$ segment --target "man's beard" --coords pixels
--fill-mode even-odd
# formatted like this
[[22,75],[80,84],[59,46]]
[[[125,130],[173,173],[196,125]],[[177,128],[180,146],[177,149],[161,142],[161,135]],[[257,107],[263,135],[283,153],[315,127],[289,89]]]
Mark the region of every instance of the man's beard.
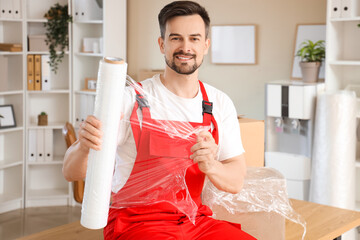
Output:
[[[182,51],[178,52],[174,52],[173,57],[172,61],[168,60],[165,55],[165,61],[168,66],[169,67],[173,70],[179,74],[189,75],[195,72],[201,65],[201,62],[199,66],[196,62],[196,55],[194,54],[190,54],[188,53],[186,54]],[[176,65],[175,63],[175,59],[177,55],[191,56],[193,58],[194,62],[195,63],[191,66],[187,63],[180,63],[180,66]]]

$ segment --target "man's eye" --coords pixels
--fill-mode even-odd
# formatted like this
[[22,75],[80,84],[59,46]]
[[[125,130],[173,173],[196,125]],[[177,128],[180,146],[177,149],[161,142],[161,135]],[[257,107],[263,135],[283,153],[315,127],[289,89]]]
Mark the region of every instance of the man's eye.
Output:
[[176,41],[181,39],[177,37],[175,38],[173,38],[171,39]]
[[199,41],[201,39],[197,38],[193,38],[193,41]]

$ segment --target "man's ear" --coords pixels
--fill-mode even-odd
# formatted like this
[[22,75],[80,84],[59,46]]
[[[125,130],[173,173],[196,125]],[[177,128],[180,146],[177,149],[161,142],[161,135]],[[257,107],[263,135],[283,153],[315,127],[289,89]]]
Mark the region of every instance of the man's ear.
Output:
[[209,38],[208,37],[205,41],[205,48],[204,55],[207,55],[208,53],[208,52],[211,42]]
[[163,55],[165,53],[164,48],[164,39],[161,37],[158,38],[158,42],[160,49],[160,50]]

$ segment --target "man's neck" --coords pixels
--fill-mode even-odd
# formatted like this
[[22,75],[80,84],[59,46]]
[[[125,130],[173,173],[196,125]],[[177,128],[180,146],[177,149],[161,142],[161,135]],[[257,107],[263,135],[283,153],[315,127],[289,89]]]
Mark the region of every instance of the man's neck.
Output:
[[190,75],[180,74],[177,73],[171,69],[167,67],[165,70],[164,75],[163,73],[160,77],[161,81],[165,87],[176,95],[180,97],[187,98],[195,98],[198,93],[199,88],[198,77],[198,70],[191,74]]

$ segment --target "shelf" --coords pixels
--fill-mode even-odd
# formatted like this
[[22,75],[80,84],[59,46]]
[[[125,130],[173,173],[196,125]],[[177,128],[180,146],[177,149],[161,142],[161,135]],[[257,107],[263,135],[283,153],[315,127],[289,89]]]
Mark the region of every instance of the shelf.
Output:
[[44,23],[48,21],[48,20],[44,18],[45,19],[30,19],[26,20],[26,22],[31,23]]
[[6,22],[22,22],[23,21],[22,17],[21,19],[12,19],[0,18],[0,22],[3,22],[1,21]]
[[62,189],[47,189],[33,190],[29,190],[28,193],[28,199],[43,199],[60,198],[67,198],[69,197],[68,193],[68,189],[64,189],[66,188]]
[[352,18],[336,18],[330,19],[330,22],[345,22],[356,21],[360,21],[360,17],[356,17]]
[[38,90],[34,91],[36,90],[27,91],[28,94],[66,94],[70,93],[70,90],[66,89],[60,89],[56,90]]
[[81,94],[92,95],[96,95],[96,91],[90,91],[83,90],[79,91],[75,91],[76,94]]
[[0,55],[22,55],[24,52],[23,51],[19,52],[14,52],[4,51],[0,51]]
[[[49,51],[27,51],[27,54],[35,54],[42,55],[46,55],[50,54]],[[65,55],[69,54],[69,51],[65,51],[65,53],[64,51]],[[62,52],[58,51],[57,50],[57,54],[59,54]]]
[[351,66],[360,66],[360,60],[356,61],[342,60],[338,60],[334,61],[330,61],[329,64],[332,65],[336,65]]
[[13,159],[6,159],[1,161],[0,159],[0,170],[3,169],[14,167],[22,165],[22,161],[17,161]]
[[11,95],[23,94],[23,90],[18,90],[14,91],[0,91],[0,96]]
[[25,128],[21,127],[13,127],[15,128],[10,128],[0,129],[0,133],[5,133],[12,132],[21,131]]
[[62,165],[63,163],[64,156],[57,156],[51,161],[35,162],[30,162],[27,164],[33,166],[40,165]]
[[8,202],[9,201],[22,201],[22,197],[17,194],[14,194],[6,193],[4,194],[0,194],[0,203]]
[[39,126],[34,123],[30,123],[28,129],[62,129],[65,124],[64,122],[51,122],[46,126]]
[[83,56],[98,57],[103,57],[103,54],[101,53],[95,53],[97,54],[93,53],[87,53],[77,52],[79,53],[75,53],[75,55],[79,56]]
[[103,20],[75,20],[74,23],[85,24],[103,24]]

